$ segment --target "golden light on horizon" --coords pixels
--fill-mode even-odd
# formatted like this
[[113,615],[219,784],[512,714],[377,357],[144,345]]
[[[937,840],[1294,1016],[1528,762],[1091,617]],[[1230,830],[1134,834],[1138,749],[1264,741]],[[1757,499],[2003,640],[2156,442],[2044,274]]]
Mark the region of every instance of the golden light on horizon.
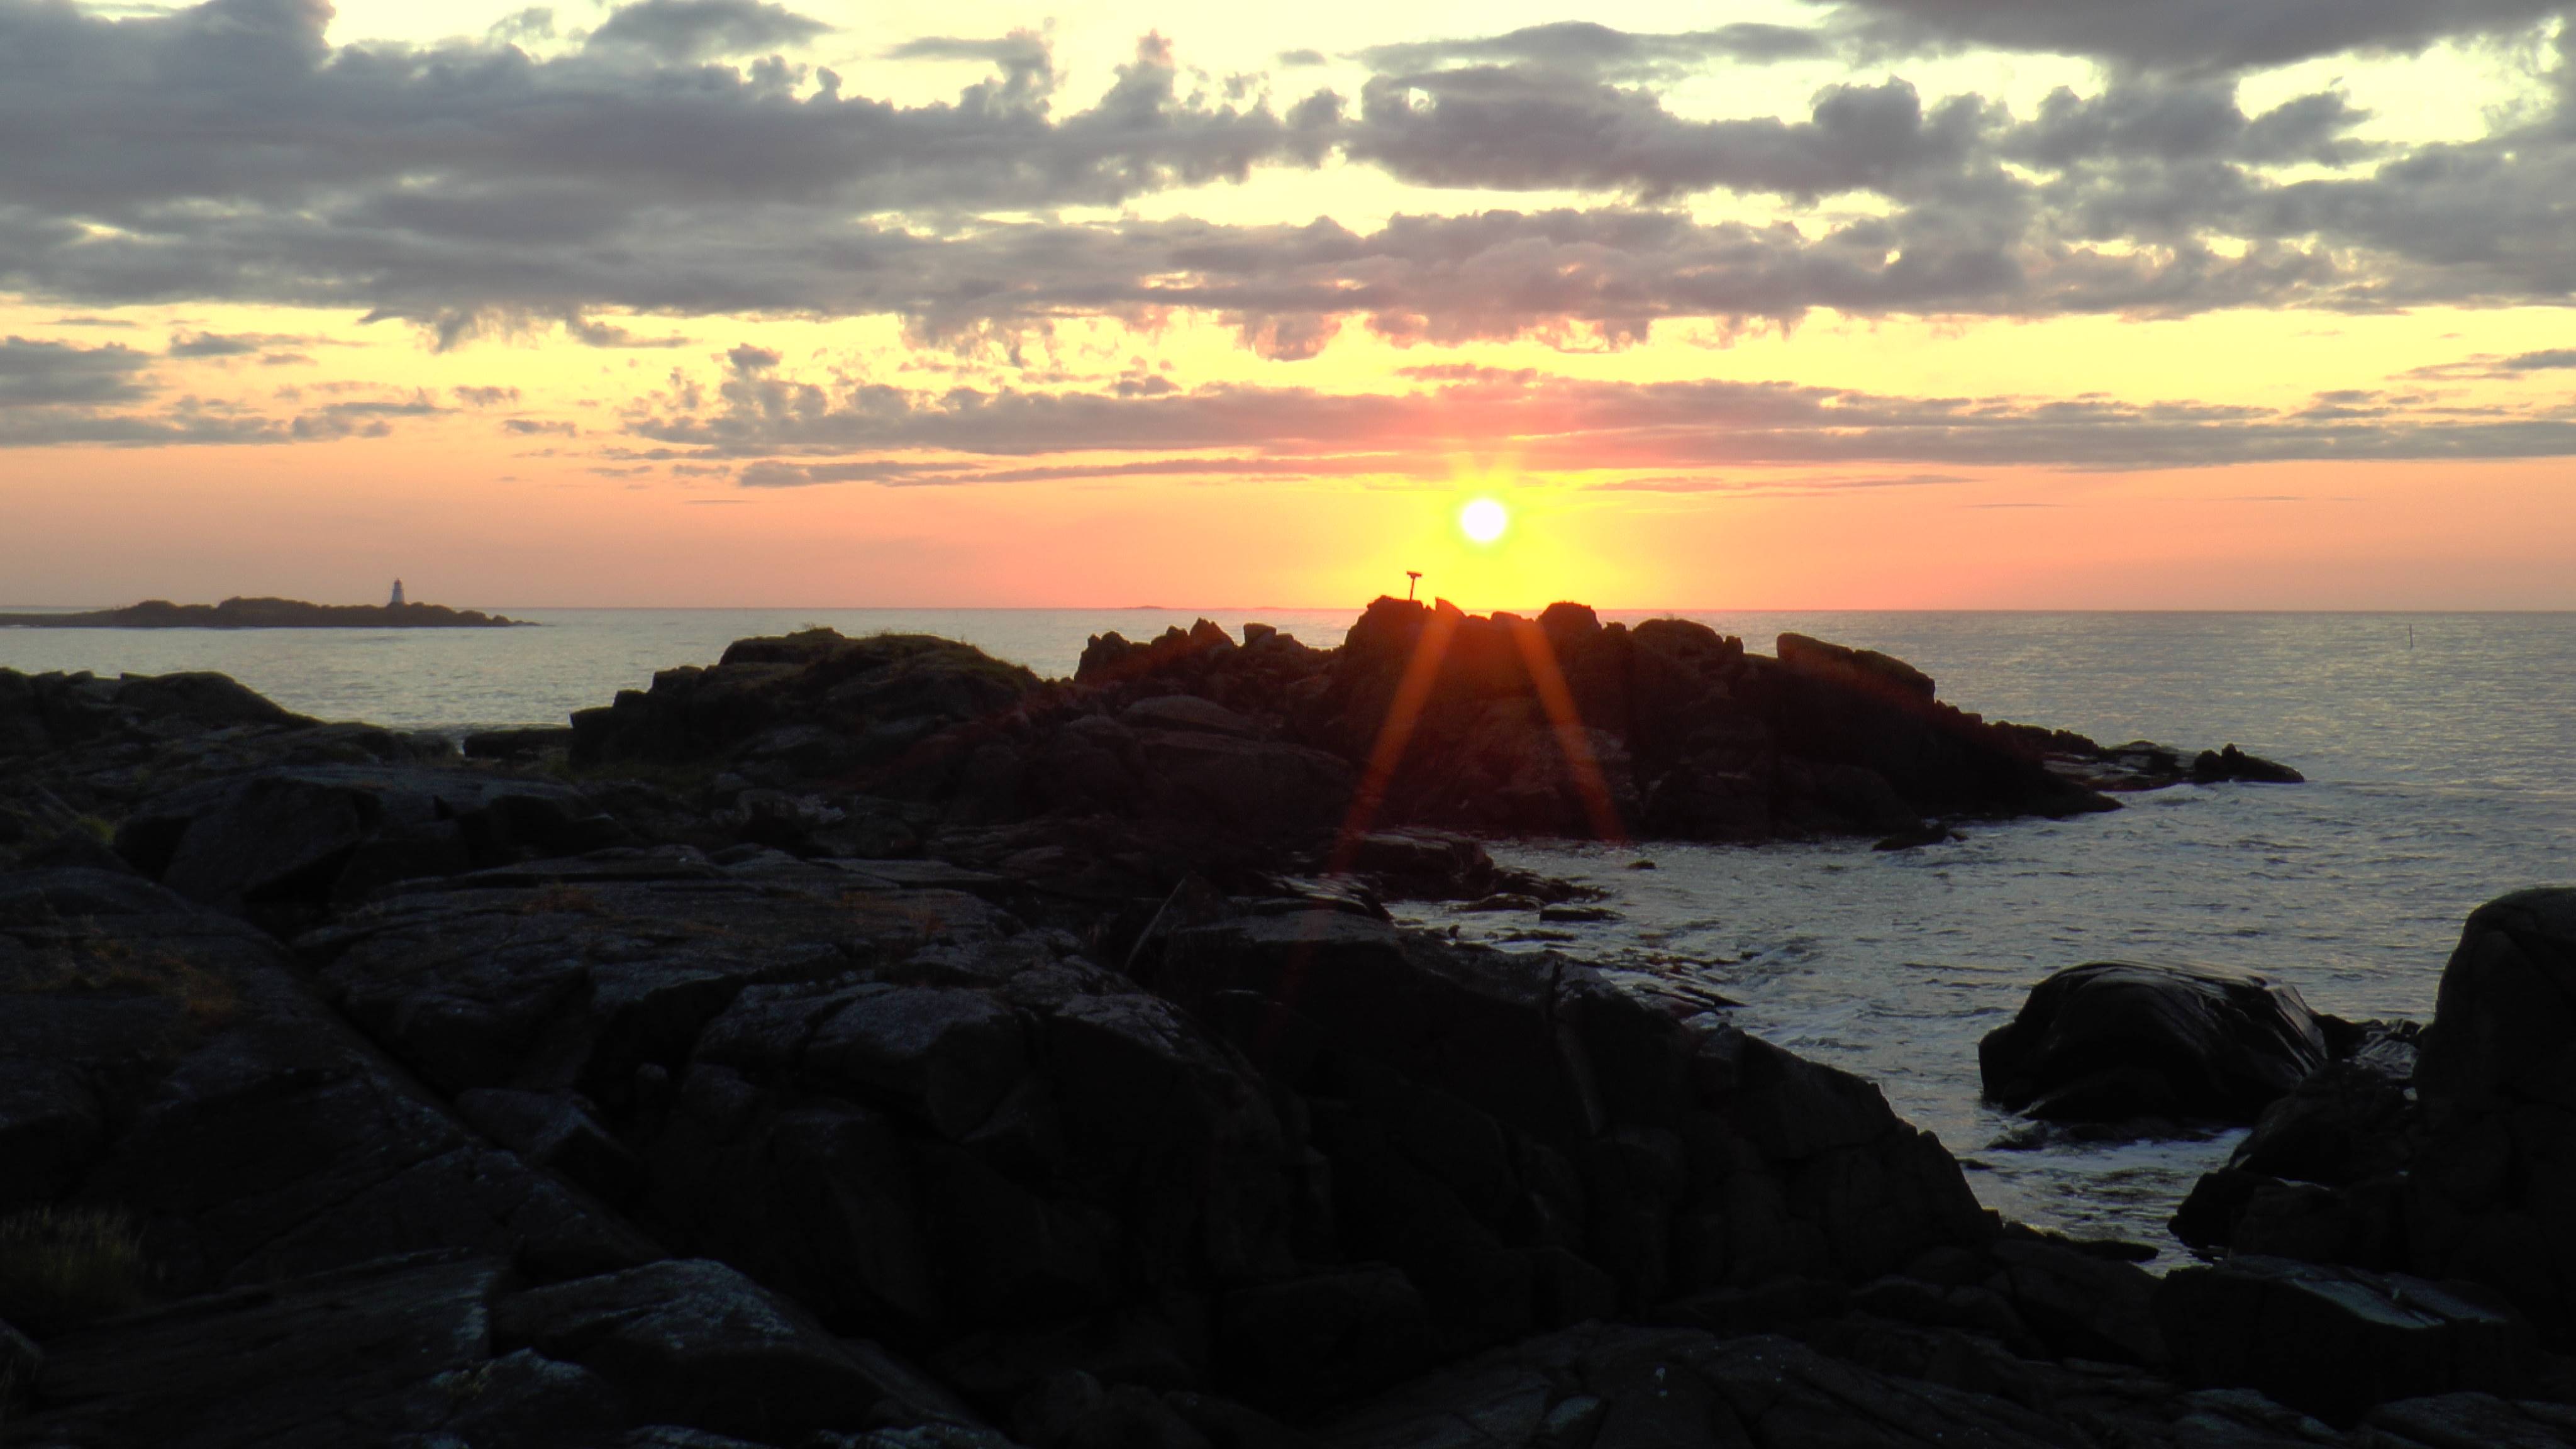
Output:
[[1466,503],[1460,511],[1458,520],[1461,531],[1470,541],[1481,546],[1494,544],[1507,530],[1510,523],[1509,512],[1502,503],[1492,497],[1477,497]]

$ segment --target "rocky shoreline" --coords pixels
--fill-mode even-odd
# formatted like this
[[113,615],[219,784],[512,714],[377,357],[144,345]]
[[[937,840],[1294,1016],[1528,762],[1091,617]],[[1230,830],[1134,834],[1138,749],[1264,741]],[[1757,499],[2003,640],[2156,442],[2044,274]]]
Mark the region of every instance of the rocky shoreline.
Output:
[[431,604],[397,602],[384,605],[324,605],[289,599],[233,597],[214,605],[181,605],[158,599],[110,610],[55,613],[0,613],[0,628],[67,629],[143,629],[464,628],[531,627],[528,621]]
[[2296,774],[2240,754],[2095,742],[1962,714],[1901,661],[1790,636],[1768,657],[1691,624],[1601,625],[1576,605],[1527,621],[1382,600],[1330,651],[1255,629],[1094,641],[1075,680],[1051,683],[939,639],[755,639],[552,729],[445,740],[299,718],[219,676],[0,678],[0,1189],[0,1443],[845,1449],[1333,1446],[2551,1444],[2576,1431],[2566,1292],[2555,1263],[2557,1074],[2576,1024],[2544,1010],[2576,969],[2565,895],[2511,898],[2474,917],[2429,1029],[2333,1022],[2267,985],[2126,967],[2045,985],[1987,1062],[1997,1094],[2053,1119],[2260,1116],[2246,1154],[2184,1213],[2212,1263],[2155,1278],[2130,1244],[2068,1241],[1980,1208],[1955,1160],[1868,1084],[1751,1037],[1686,983],[1634,990],[1555,953],[1499,953],[1391,925],[1384,901],[1444,897],[1566,909],[1569,887],[1497,868],[1473,834],[1747,841],[1841,834],[1929,845],[1963,822],[2116,808],[2112,791]]

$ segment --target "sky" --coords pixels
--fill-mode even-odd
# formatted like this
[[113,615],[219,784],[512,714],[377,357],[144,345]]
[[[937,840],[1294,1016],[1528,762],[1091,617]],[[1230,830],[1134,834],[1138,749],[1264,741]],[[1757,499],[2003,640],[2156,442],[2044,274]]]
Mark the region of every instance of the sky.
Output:
[[[0,0],[0,606],[266,595],[372,601],[400,574],[413,597],[467,606],[1354,606],[1406,582],[1479,609],[1578,599],[1613,608],[2576,608],[2576,0],[1761,0],[1740,4],[1187,4],[656,0],[533,8],[459,0],[215,0],[191,7]],[[1509,526],[1482,542],[1459,525],[1477,499],[1502,504]]]

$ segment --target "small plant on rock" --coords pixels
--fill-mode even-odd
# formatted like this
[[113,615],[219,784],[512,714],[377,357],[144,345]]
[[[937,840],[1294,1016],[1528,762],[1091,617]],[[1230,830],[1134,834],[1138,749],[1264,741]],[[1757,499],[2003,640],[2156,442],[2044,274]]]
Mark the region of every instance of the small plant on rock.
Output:
[[42,1207],[0,1217],[0,1318],[40,1340],[74,1327],[131,1310],[144,1301],[148,1273],[137,1230],[130,1215],[114,1209]]

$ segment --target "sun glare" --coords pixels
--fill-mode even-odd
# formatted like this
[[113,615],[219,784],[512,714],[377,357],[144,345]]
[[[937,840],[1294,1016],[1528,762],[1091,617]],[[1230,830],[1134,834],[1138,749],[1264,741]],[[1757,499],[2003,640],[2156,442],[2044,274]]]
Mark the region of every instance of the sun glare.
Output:
[[1469,501],[1459,512],[1459,527],[1469,540],[1480,545],[1491,544],[1501,537],[1509,525],[1509,514],[1500,502],[1491,498],[1481,497]]

